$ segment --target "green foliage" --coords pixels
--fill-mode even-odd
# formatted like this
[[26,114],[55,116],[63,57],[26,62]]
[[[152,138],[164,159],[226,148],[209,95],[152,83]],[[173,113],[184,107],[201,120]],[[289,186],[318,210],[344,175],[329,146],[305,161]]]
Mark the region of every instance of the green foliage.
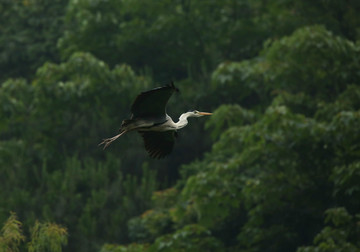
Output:
[[146,244],[131,244],[126,246],[109,244],[105,244],[101,249],[100,252],[144,252],[148,251],[148,245]]
[[169,211],[163,210],[150,210],[137,217],[132,219],[128,222],[129,236],[132,241],[141,242],[152,242],[155,238],[160,236],[160,235],[168,233],[173,230],[172,225],[172,220]]
[[[35,224],[31,230],[31,239],[27,246],[29,252],[46,251],[57,252],[61,252],[63,246],[67,244],[67,236],[68,234],[66,229],[56,224],[52,223],[41,223],[36,220]],[[22,224],[17,218],[16,214],[11,211],[10,216],[3,226],[1,230],[0,243],[0,247],[1,251],[7,252],[11,252],[20,251],[19,249],[22,244],[25,240],[22,229]]]
[[239,194],[239,182],[235,177],[234,181],[227,179],[234,175],[231,167],[228,167],[214,164],[207,167],[213,172],[201,172],[189,178],[182,192],[182,197],[186,200],[184,206],[177,210],[175,217],[175,219],[181,219],[181,215],[190,215],[189,220],[194,212],[199,222],[206,227],[213,228],[220,223],[235,210],[239,208],[240,201]]
[[360,76],[355,70],[359,67],[359,63],[358,59],[360,52],[360,48],[353,43],[343,38],[335,36],[323,27],[319,26],[312,26],[303,28],[296,31],[291,36],[270,42],[270,46],[264,50],[263,55],[266,59],[268,64],[266,78],[271,80],[272,88],[286,90],[293,93],[297,93],[301,91],[324,100],[331,100],[344,90],[347,84],[355,83],[359,80]]
[[260,63],[256,64],[256,61],[252,60],[246,60],[248,61],[236,62],[224,62],[219,65],[212,74],[212,92],[218,97],[220,101],[224,100],[228,103],[236,103],[246,108],[253,108],[257,106],[266,106],[269,101],[268,100],[269,92],[263,77],[264,65]]
[[153,193],[152,200],[154,205],[159,208],[168,208],[172,206],[176,203],[179,192],[178,191],[176,188],[169,188],[161,191],[157,191]]
[[353,216],[349,214],[345,208],[332,208],[325,211],[326,217],[325,222],[329,226],[324,227],[319,234],[318,233],[314,239],[315,246],[302,247],[297,250],[297,252],[316,252],[339,251],[351,251],[355,252],[360,251],[360,244],[358,240],[358,237],[360,233],[359,219],[360,215]]
[[221,105],[213,114],[211,118],[207,121],[206,125],[206,129],[213,128],[211,135],[213,139],[218,138],[224,130],[233,126],[245,125],[255,122],[256,118],[256,114],[252,111],[247,110],[243,108],[238,105]]
[[[0,239],[1,249],[16,251],[25,248],[21,225],[13,213],[8,220],[8,211],[15,211],[24,221],[24,230],[31,230],[32,238],[28,243],[32,251],[122,251],[359,251],[359,192],[360,92],[359,1],[252,1],[248,0],[202,1],[76,0],[47,3],[41,0],[5,1],[1,3],[0,67],[3,72],[0,79],[0,174],[2,180],[0,191],[0,221],[5,222]],[[111,136],[128,115],[131,104],[139,92],[161,85],[173,78],[182,92],[171,99],[169,109],[170,115],[192,109],[214,112],[212,117],[192,123],[180,132],[179,140],[172,155],[163,161],[148,160],[139,137],[130,134],[123,137],[104,152],[96,145],[105,137]]]
[[345,166],[336,167],[333,169],[333,173],[331,177],[332,181],[334,181],[335,187],[336,189],[334,193],[337,194],[342,193],[351,197],[352,197],[359,194],[360,192],[360,187],[356,183],[360,177],[360,164],[359,162],[355,162]]
[[290,36],[274,40],[268,40],[260,56],[255,60],[239,62],[221,63],[212,76],[213,92],[222,99],[232,103],[236,101],[246,108],[257,108],[260,104],[264,110],[273,98],[270,96],[284,91],[294,95],[302,95],[304,100],[302,103],[306,110],[313,113],[316,108],[310,106],[316,106],[318,102],[333,102],[339,93],[345,90],[348,84],[359,83],[360,76],[357,70],[360,66],[359,60],[360,50],[359,46],[341,37],[337,37],[321,26],[312,26],[299,29]]
[[64,57],[68,57],[75,51],[86,50],[112,65],[123,61],[138,69],[149,68],[154,72],[156,79],[176,78],[180,79],[186,76],[192,76],[204,78],[221,62],[227,60],[236,60],[253,57],[261,48],[263,42],[270,37],[280,37],[288,34],[297,28],[309,25],[322,23],[329,29],[354,41],[359,36],[359,32],[356,28],[359,24],[355,9],[360,7],[356,1],[350,1],[345,4],[337,4],[333,1],[322,1],[314,3],[300,2],[295,4],[290,1],[235,1],[231,0],[221,1],[171,1],[167,0],[157,1],[101,1],[84,0],[70,2],[67,10],[65,22],[67,27],[63,37],[59,41],[60,49]]
[[[302,244],[310,243],[316,234],[321,230],[323,213],[336,201],[355,212],[359,211],[359,205],[352,200],[357,194],[357,164],[359,143],[357,100],[358,85],[347,86],[343,83],[359,83],[359,78],[355,75],[342,78],[342,74],[357,65],[358,50],[355,45],[345,40],[335,37],[320,27],[311,27],[298,30],[291,37],[282,39],[265,48],[262,53],[265,57],[258,60],[219,66],[213,77],[214,90],[226,89],[229,93],[228,85],[233,89],[240,94],[244,87],[261,96],[251,85],[263,83],[269,89],[264,93],[265,103],[271,99],[271,94],[276,97],[261,116],[256,116],[250,112],[247,120],[243,119],[245,111],[236,106],[221,106],[208,124],[220,137],[204,160],[183,167],[184,181],[179,181],[180,195],[179,200],[170,213],[175,227],[181,227],[194,223],[199,224],[211,229],[213,235],[224,242],[227,247],[252,251],[292,251]],[[317,78],[318,62],[332,62],[330,51],[337,59],[342,52],[347,60],[338,65],[339,69],[333,69],[332,73]],[[294,73],[298,66],[304,69],[316,80],[312,83],[298,84],[302,79]],[[327,54],[311,50],[318,40],[336,44],[335,48],[326,47]],[[340,243],[339,248],[357,248],[356,244],[350,239],[349,243]],[[327,81],[338,87],[331,91],[326,91],[327,97],[321,91],[327,89]],[[308,52],[310,56],[305,57],[295,54],[298,45],[299,51]],[[356,237],[354,229],[350,227],[348,237]],[[319,239],[325,239],[333,234],[324,232]],[[280,55],[284,57],[278,65],[274,63]],[[292,47],[288,52],[283,48],[287,46]],[[344,162],[353,165],[341,167]],[[342,51],[341,46],[348,48]],[[284,64],[288,70],[282,69]],[[317,121],[313,116],[322,120]]]
[[5,252],[14,252],[19,251],[18,248],[19,244],[25,240],[25,236],[23,235],[21,222],[17,220],[17,216],[14,212],[10,212],[10,216],[4,224],[1,230],[0,243],[0,250]]
[[[150,82],[144,77],[136,76],[129,66],[122,65],[110,70],[106,64],[85,53],[78,53],[62,64],[47,63],[38,70],[36,77],[30,84],[23,80],[9,80],[0,87],[1,133],[0,152],[1,174],[5,179],[0,194],[2,199],[0,203],[2,209],[13,209],[22,216],[26,216],[25,225],[29,225],[40,217],[52,222],[60,222],[67,226],[71,235],[69,239],[70,246],[85,249],[92,249],[100,246],[106,237],[110,241],[118,239],[127,240],[126,224],[129,218],[142,212],[150,206],[151,196],[157,185],[155,172],[143,165],[140,157],[138,165],[125,162],[110,152],[106,156],[101,150],[96,148],[101,138],[111,134],[109,129],[119,127],[122,117],[126,117],[129,105],[140,90]],[[136,144],[122,152],[123,157],[133,155],[139,158],[136,152],[129,155],[132,148],[136,148]],[[113,153],[126,145],[126,139],[122,146],[114,146]],[[107,231],[100,231],[99,227],[107,224]],[[1,211],[1,219],[5,219],[5,212]],[[102,87],[97,83],[105,83]],[[125,229],[118,229],[119,225]]]
[[223,246],[220,241],[215,238],[210,236],[210,232],[205,228],[199,225],[194,224],[185,226],[182,229],[178,229],[175,233],[163,236],[158,238],[155,242],[149,249],[149,251],[174,251],[178,252],[183,251],[223,251]]
[[[29,85],[24,79],[10,79],[5,82],[1,85],[0,100],[1,106],[0,121],[1,119],[0,127],[2,134],[6,137],[10,137],[13,135],[19,135],[23,129],[20,125],[24,124],[26,119],[28,110],[33,94],[32,95],[33,90]],[[5,131],[7,134],[5,135]]]
[[333,115],[341,112],[342,111],[349,111],[353,110],[355,111],[360,109],[359,98],[360,100],[360,87],[355,85],[348,85],[345,91],[338,96],[336,100],[332,103],[326,103],[322,102],[318,104],[318,109],[316,112],[315,117],[319,120],[324,120],[328,121],[331,120]]
[[153,71],[157,79],[161,80],[175,77],[179,79],[189,75],[206,78],[206,74],[216,66],[221,58],[239,58],[254,55],[255,50],[261,45],[262,33],[261,27],[251,27],[255,7],[248,1],[171,1],[167,0],[159,1],[96,1],[84,0],[82,1],[70,1],[66,17],[68,28],[59,42],[62,54],[66,57],[79,50],[86,50],[113,65],[119,62],[125,62],[138,69],[148,67]]
[[0,83],[10,77],[18,77],[29,78],[33,77],[37,68],[47,61],[56,61],[59,57],[56,46],[58,38],[62,35],[63,27],[63,18],[68,0],[55,0],[50,2],[42,0],[9,1],[5,0],[0,2],[0,9],[2,14],[0,18],[0,72]]
[[131,219],[128,223],[129,236],[132,241],[141,242],[153,242],[155,238],[159,236],[170,232],[174,230],[173,226],[173,222],[171,214],[172,209],[171,207],[176,203],[178,195],[178,191],[174,188],[170,188],[163,191],[158,191],[153,193],[152,200],[153,204],[157,208],[144,212],[141,216]]
[[[37,146],[42,152],[46,152],[49,147],[62,149],[64,148],[69,152],[85,153],[89,154],[95,150],[92,146],[96,145],[101,135],[111,134],[111,132],[104,130],[109,127],[109,123],[113,123],[112,128],[119,127],[121,119],[118,119],[116,124],[108,118],[126,117],[129,105],[140,89],[140,86],[147,86],[148,82],[146,78],[136,76],[134,72],[126,65],[116,67],[112,70],[103,62],[98,60],[89,54],[79,53],[72,56],[68,62],[59,65],[47,64],[38,70],[37,77],[33,82],[34,91],[36,98],[34,101],[34,117],[39,119],[34,121],[34,126],[40,134],[33,135],[32,141],[38,142],[38,136],[43,138],[44,145]],[[102,86],[97,84],[102,82]],[[45,156],[50,154],[44,153]]]
[[28,244],[29,252],[37,252],[44,251],[61,252],[62,250],[62,246],[67,244],[67,230],[59,225],[51,223],[42,224],[37,221],[31,231],[31,242]]

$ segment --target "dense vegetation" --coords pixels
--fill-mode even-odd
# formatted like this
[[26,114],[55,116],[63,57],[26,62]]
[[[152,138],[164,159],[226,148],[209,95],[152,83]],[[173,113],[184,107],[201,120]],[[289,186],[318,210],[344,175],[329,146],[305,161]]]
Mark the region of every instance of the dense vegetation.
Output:
[[[0,218],[0,251],[95,251],[108,252],[131,251],[295,251],[299,252],[360,251],[360,15],[360,2],[353,0],[290,1],[216,0],[201,1],[181,0],[106,0],[64,0],[1,1],[0,34]],[[125,135],[105,151],[97,146],[101,140],[114,134],[124,118],[128,117],[131,103],[139,92],[166,84],[173,79],[181,92],[170,100],[168,111],[173,118],[190,109],[213,111],[214,115],[209,118],[194,119],[181,131],[174,152],[165,160],[153,160],[148,157],[139,136],[132,134]]]

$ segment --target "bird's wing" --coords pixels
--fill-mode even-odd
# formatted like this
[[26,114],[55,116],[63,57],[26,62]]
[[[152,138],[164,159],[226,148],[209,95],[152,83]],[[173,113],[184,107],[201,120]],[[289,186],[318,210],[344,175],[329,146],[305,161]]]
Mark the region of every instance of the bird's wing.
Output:
[[151,156],[150,157],[159,159],[164,157],[171,153],[172,152],[177,133],[174,131],[168,131],[160,132],[149,131],[145,132],[139,132],[143,138],[145,146],[145,148],[149,154]]
[[139,94],[132,105],[131,110],[132,114],[132,118],[160,117],[166,117],[166,105],[169,99],[174,92],[178,90],[174,85],[172,81],[171,84],[166,86],[153,89]]

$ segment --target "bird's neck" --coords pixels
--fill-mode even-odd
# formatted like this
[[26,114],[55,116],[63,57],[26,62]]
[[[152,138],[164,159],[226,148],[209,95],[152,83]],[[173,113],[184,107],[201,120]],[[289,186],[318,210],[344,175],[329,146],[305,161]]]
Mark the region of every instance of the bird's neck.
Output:
[[183,128],[184,127],[188,124],[188,120],[187,119],[190,115],[192,113],[186,112],[188,113],[184,113],[179,117],[179,121],[176,123],[174,124],[176,124],[176,128],[179,129]]

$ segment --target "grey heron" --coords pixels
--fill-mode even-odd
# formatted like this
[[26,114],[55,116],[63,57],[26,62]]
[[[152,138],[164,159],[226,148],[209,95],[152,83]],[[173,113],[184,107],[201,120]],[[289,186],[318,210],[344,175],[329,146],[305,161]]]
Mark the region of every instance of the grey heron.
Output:
[[123,120],[119,134],[103,140],[99,145],[104,145],[104,149],[110,145],[111,143],[124,134],[131,131],[136,131],[140,133],[144,141],[145,148],[152,158],[162,158],[171,153],[173,148],[178,129],[185,127],[188,123],[188,117],[199,117],[213,114],[206,112],[200,112],[196,110],[184,113],[180,115],[178,122],[175,123],[170,116],[166,114],[166,106],[169,99],[175,91],[179,91],[178,90],[171,81],[171,84],[140,93],[135,100],[131,107],[131,118]]

